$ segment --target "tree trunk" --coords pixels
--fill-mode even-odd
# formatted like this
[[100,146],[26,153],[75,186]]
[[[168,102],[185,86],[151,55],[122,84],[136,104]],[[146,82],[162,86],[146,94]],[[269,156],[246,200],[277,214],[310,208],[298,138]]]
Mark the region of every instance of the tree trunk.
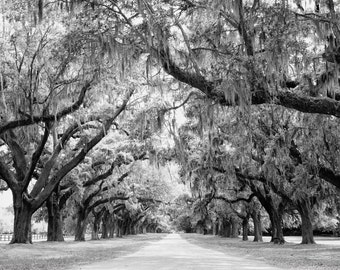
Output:
[[136,235],[137,233],[137,229],[138,225],[137,227],[138,222],[134,221],[130,223],[130,231],[132,235]]
[[109,236],[110,238],[114,238],[115,234],[115,230],[116,230],[115,226],[115,222],[113,216],[111,216],[110,221],[109,232]]
[[94,240],[99,240],[99,231],[102,215],[102,211],[98,211],[100,212],[93,212],[94,219],[93,222],[93,226],[91,235],[91,239]]
[[212,225],[213,229],[213,235],[218,235],[218,231],[219,227],[218,219],[217,219],[215,220],[214,220],[212,224],[213,226]]
[[59,199],[58,192],[54,191],[48,199],[47,198],[46,204],[48,215],[48,226],[47,237],[47,241],[64,241],[63,232],[63,227],[62,216],[60,212],[59,204],[58,203]]
[[221,218],[220,221],[219,231],[219,235],[223,237],[230,237],[231,235],[231,225],[230,221],[226,218]]
[[249,225],[249,216],[248,216],[242,219],[242,240],[244,241],[248,241],[248,237]]
[[224,236],[224,230],[225,232],[223,218],[220,218],[218,221],[218,235],[222,237]]
[[134,228],[135,234],[140,234],[140,225],[138,222],[135,226],[134,224]]
[[135,223],[131,221],[130,220],[129,227],[129,231],[131,235],[135,235],[136,234],[134,230],[135,226],[134,227]]
[[14,221],[14,226],[13,235],[12,239],[10,243],[12,244],[17,243],[31,244],[32,242],[31,227],[31,220],[33,212],[29,203],[23,199],[22,193],[18,193],[12,192],[13,194]]
[[286,201],[281,198],[281,201],[278,203],[275,201],[280,199],[276,197],[272,197],[269,185],[263,184],[264,193],[255,186],[253,184],[251,187],[252,191],[256,194],[256,196],[269,215],[271,223],[272,237],[271,242],[277,244],[281,244],[285,243],[282,226],[282,214],[286,205],[287,201]]
[[239,222],[238,218],[234,217],[232,217],[231,220],[231,232],[230,237],[235,238],[237,238],[239,234]]
[[225,225],[225,236],[229,238],[231,237],[232,229],[232,225],[230,221],[228,220],[226,220]]
[[121,238],[123,234],[123,227],[122,229],[123,225],[123,221],[120,219],[118,219],[117,222],[117,233],[116,233],[118,238]]
[[272,237],[271,242],[273,242],[275,244],[284,244],[285,242],[283,234],[282,223],[282,213],[281,213],[272,207],[272,210],[270,214],[269,214],[271,222]]
[[301,244],[315,244],[313,233],[313,228],[311,218],[311,211],[310,202],[306,199],[298,200],[297,207],[300,214],[302,223],[301,226],[302,240]]
[[254,242],[263,242],[262,235],[262,231],[261,216],[260,212],[254,211],[251,215],[253,221],[254,227]]
[[103,217],[102,224],[102,233],[101,237],[102,239],[106,239],[109,238],[109,231],[108,227],[109,217],[110,214],[108,210],[106,210]]
[[93,227],[91,239],[94,240],[99,240],[99,234],[100,224],[102,221],[103,214],[105,213],[106,209],[104,206],[101,210],[100,210],[96,212],[93,208],[92,213],[94,218],[93,223]]
[[75,241],[85,241],[85,235],[87,222],[86,218],[87,216],[85,211],[82,207],[78,207],[78,211],[76,227],[75,232]]
[[130,229],[130,218],[125,218],[127,219],[124,219],[122,228],[123,230],[123,235],[129,235],[131,234]]
[[99,240],[99,232],[100,222],[100,218],[99,221],[94,220],[93,225],[91,236],[91,240]]
[[101,237],[102,239],[106,239],[110,237],[109,236],[106,223],[103,219],[102,226],[102,233]]

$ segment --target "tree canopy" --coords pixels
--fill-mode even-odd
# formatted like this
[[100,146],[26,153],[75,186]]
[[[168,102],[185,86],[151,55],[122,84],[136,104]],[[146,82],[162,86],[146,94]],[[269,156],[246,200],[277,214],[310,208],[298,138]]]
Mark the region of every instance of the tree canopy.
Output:
[[[336,188],[340,187],[338,125],[340,113],[339,82],[339,3],[332,0],[303,1],[215,0],[129,0],[125,1],[105,0],[38,1],[7,1],[2,4],[2,19],[0,86],[0,190],[12,190],[15,217],[13,242],[29,242],[30,218],[41,206],[46,205],[50,228],[60,233],[59,224],[68,204],[73,210],[65,216],[77,218],[77,240],[82,240],[88,223],[93,224],[94,238],[98,238],[98,225],[102,222],[104,235],[109,235],[109,227],[119,227],[117,234],[164,228],[173,220],[182,229],[191,231],[195,226],[205,232],[213,228],[223,235],[235,235],[241,223],[245,233],[251,217],[256,238],[261,240],[261,216],[269,219],[273,242],[284,243],[282,221],[293,220],[298,215],[304,243],[314,243],[311,226],[324,218],[320,210],[337,202],[338,196]],[[177,188],[178,174],[181,181],[190,188],[190,195]],[[326,216],[332,219],[337,215],[335,211]],[[174,174],[176,185],[170,185]],[[176,189],[180,194],[176,200]],[[181,204],[177,210],[172,207]]]

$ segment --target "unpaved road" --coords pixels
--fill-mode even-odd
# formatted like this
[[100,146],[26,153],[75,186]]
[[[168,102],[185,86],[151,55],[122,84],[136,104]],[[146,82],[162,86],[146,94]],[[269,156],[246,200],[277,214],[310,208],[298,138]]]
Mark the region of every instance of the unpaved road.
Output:
[[70,270],[118,270],[122,269],[135,270],[156,270],[175,269],[186,270],[190,269],[219,270],[221,269],[226,270],[256,270],[274,270],[279,268],[272,267],[267,265],[263,262],[246,258],[237,257],[232,255],[229,256],[223,253],[209,249],[206,249],[190,243],[176,234],[169,234],[160,241],[151,243],[147,246],[132,254],[114,259],[82,266],[75,267]]

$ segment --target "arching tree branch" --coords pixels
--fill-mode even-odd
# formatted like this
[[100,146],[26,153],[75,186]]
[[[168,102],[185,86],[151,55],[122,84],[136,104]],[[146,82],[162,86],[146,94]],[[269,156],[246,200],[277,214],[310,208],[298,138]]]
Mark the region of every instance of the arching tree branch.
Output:
[[14,129],[19,127],[31,125],[36,123],[47,122],[52,122],[60,120],[63,117],[75,111],[80,107],[84,100],[86,93],[91,87],[93,80],[89,81],[87,81],[82,88],[78,97],[78,99],[75,103],[68,107],[60,111],[55,114],[51,114],[45,115],[43,114],[39,116],[31,116],[27,117],[24,119],[19,119],[10,121],[2,125],[0,125],[0,134],[1,134],[11,129]]

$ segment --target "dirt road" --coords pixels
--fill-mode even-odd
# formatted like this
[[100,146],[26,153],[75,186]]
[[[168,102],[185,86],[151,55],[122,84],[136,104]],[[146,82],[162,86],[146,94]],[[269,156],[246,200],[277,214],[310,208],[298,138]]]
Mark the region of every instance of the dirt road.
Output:
[[266,270],[274,270],[280,268],[271,267],[260,261],[252,260],[246,258],[242,258],[231,255],[229,256],[217,251],[207,249],[194,245],[183,239],[177,234],[169,234],[160,241],[151,243],[137,252],[132,254],[114,259],[92,264],[83,266],[74,267],[70,270],[117,270],[123,269],[132,270],[157,270],[176,269],[186,270],[191,269],[218,270],[222,269],[227,270],[253,270],[257,269]]

